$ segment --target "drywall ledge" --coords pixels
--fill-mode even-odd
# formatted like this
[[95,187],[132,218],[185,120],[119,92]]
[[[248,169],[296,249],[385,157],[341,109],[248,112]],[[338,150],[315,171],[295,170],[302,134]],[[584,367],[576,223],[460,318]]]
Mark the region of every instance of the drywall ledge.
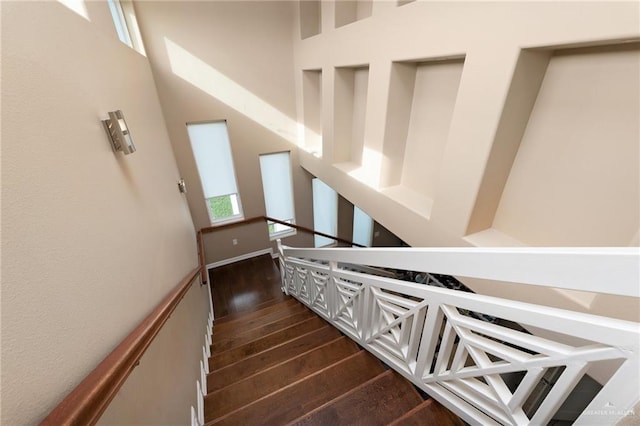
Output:
[[477,247],[523,247],[527,245],[522,242],[517,240],[508,235],[503,233],[498,230],[493,228],[489,228],[480,232],[468,235],[464,237],[464,240]]
[[424,217],[430,217],[443,156],[464,64],[464,56],[453,58],[413,61],[393,62],[391,71],[380,181],[384,193]]
[[426,219],[430,218],[433,205],[433,199],[412,189],[402,185],[397,185],[391,187],[383,188],[380,192],[402,205],[408,208]]
[[467,229],[467,234],[472,234],[491,227],[505,186],[538,94],[544,77],[551,53],[547,51],[524,50],[520,52],[512,77],[508,93],[489,156]]

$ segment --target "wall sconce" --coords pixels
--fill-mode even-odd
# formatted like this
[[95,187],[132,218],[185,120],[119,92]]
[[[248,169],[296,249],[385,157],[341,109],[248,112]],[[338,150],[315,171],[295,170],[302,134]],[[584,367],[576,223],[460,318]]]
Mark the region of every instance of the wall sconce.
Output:
[[129,130],[124,118],[121,110],[108,112],[109,119],[102,121],[112,146],[115,152],[122,151],[125,155],[130,154],[136,151],[136,149],[131,137]]
[[186,184],[184,180],[184,179],[181,178],[178,182],[177,184],[179,189],[179,192],[185,194],[187,193]]

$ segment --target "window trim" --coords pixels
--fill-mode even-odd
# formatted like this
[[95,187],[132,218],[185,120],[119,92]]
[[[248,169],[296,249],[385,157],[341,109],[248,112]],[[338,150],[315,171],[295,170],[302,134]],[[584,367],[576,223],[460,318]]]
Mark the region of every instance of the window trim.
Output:
[[[297,229],[292,227],[287,227],[287,229],[281,231],[277,231],[273,233],[273,234],[269,232],[270,241],[273,241],[282,238],[297,235]],[[295,225],[295,218],[291,219],[285,220],[283,221],[290,221],[291,225]],[[267,226],[272,223],[275,225],[281,225],[274,222],[271,222],[267,219]],[[286,226],[285,224],[280,226]]]
[[135,14],[135,10],[132,2],[127,0],[108,0],[108,4],[119,40],[142,55],[146,57],[146,52]]
[[[221,197],[235,195],[238,206],[239,213],[234,215],[221,218],[217,219],[213,217],[213,213],[210,206],[209,199],[211,198],[204,198],[205,205],[209,218],[211,226],[221,225],[240,221],[244,220],[244,214],[240,197],[239,193],[232,193],[218,196]],[[234,174],[235,172],[235,166],[234,168]]]

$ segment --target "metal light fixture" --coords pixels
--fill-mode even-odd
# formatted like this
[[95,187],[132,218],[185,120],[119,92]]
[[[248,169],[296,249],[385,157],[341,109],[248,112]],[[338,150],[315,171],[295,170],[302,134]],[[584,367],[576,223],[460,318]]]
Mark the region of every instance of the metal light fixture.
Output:
[[136,151],[136,149],[132,139],[127,125],[121,110],[108,112],[109,119],[102,121],[112,146],[115,152],[122,151],[125,155],[130,154]]

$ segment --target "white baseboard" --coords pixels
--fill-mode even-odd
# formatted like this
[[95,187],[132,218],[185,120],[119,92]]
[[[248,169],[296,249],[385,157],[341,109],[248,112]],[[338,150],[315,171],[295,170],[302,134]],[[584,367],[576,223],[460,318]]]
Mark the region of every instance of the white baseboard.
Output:
[[273,256],[273,248],[269,248],[249,253],[231,258],[225,259],[212,263],[206,265],[207,270],[226,265],[255,257],[266,254],[269,254]]

